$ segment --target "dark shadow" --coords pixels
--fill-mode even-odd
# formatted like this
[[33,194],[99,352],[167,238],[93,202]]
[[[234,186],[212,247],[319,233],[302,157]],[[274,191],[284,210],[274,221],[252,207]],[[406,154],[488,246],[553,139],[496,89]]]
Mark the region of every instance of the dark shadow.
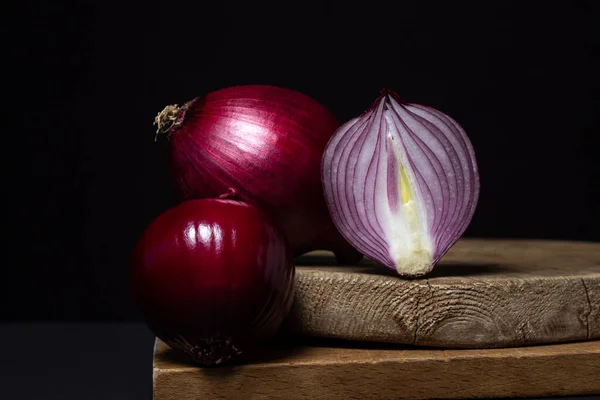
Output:
[[296,344],[285,339],[276,339],[263,346],[248,350],[239,358],[235,361],[222,366],[214,367],[198,367],[199,371],[206,376],[215,379],[220,379],[224,381],[237,374],[239,368],[247,365],[276,363],[280,361],[291,360],[293,355],[299,354],[303,351],[303,347]]
[[355,340],[332,338],[322,337],[302,336],[288,333],[290,343],[293,343],[294,346],[299,346],[328,348],[349,349],[382,350],[407,350],[424,349],[426,348],[407,344],[403,344],[380,342],[361,341]]
[[462,277],[482,275],[499,275],[509,273],[518,273],[523,271],[510,265],[492,263],[480,264],[462,264],[458,263],[446,264],[442,263],[435,266],[433,270],[425,277],[428,278],[453,277]]
[[507,344],[499,344],[495,346],[460,345],[440,347],[441,346],[423,346],[407,344],[386,342],[366,341],[355,340],[326,337],[308,336],[302,335],[292,332],[286,332],[287,346],[295,347],[300,349],[306,347],[347,349],[382,350],[461,350],[465,351],[487,349],[505,349],[531,347],[540,347],[561,343],[580,343],[582,340],[558,341],[550,341],[546,343],[531,343],[525,344],[521,343]]
[[224,377],[235,372],[236,368],[244,365],[272,363],[291,358],[292,354],[299,354],[302,350],[302,346],[297,339],[282,333],[267,343],[247,350],[236,359],[218,366],[203,366],[195,363],[189,355],[180,350],[169,347],[160,355],[161,359],[170,363],[190,367],[195,367],[209,376]]
[[315,254],[309,253],[295,259],[295,265],[298,267],[323,267],[323,269],[333,271],[338,270],[346,270],[351,267],[352,272],[359,273],[382,275],[398,276],[395,272],[372,260],[364,257],[360,262],[350,266],[344,265],[337,265],[335,257],[331,254]]
[[295,258],[294,262],[296,266],[339,266],[334,255],[330,252],[326,252],[325,254],[317,253],[308,253],[299,257]]
[[159,354],[161,359],[173,364],[178,364],[184,366],[199,366],[194,363],[190,357],[182,351],[170,347]]

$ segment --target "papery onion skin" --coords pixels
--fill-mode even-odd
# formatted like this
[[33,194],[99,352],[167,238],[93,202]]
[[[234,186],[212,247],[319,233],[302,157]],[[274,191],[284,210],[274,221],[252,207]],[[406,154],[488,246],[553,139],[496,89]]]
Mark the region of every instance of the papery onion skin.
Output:
[[366,256],[404,276],[415,277],[426,275],[463,234],[472,219],[478,202],[480,187],[478,168],[473,147],[462,127],[452,118],[433,108],[405,102],[396,93],[385,89],[367,112],[341,125],[329,142],[322,159],[322,181],[328,207],[335,225],[348,242]]
[[315,250],[331,250],[336,254],[338,261],[352,263],[363,257],[343,239],[332,223],[324,199],[320,177],[320,162],[326,144],[339,124],[335,117],[317,101],[297,91],[268,85],[246,85],[227,88],[212,92],[201,98],[196,98],[180,107],[168,106],[157,118],[160,130],[169,134],[173,178],[176,188],[183,199],[215,197],[229,190],[235,190],[239,199],[257,206],[267,211],[284,231],[296,256]]
[[215,366],[235,359],[246,351],[262,344],[274,335],[289,312],[293,300],[295,271],[291,251],[284,236],[265,213],[253,206],[242,202],[224,199],[201,199],[186,201],[166,211],[153,220],[138,240],[132,255],[131,272],[134,298],[148,326],[155,335],[172,347],[184,351],[197,363],[204,366]]

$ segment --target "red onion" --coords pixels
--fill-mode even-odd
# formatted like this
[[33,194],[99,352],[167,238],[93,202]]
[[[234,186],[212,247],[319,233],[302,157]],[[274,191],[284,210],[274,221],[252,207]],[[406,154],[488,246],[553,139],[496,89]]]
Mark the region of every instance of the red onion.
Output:
[[294,270],[292,254],[282,233],[271,223],[268,215],[251,205],[233,200],[203,199],[186,201],[164,212],[151,223],[140,238],[134,250],[131,267],[134,296],[148,326],[161,340],[172,347],[186,352],[199,364],[211,366],[230,360],[274,335],[291,307],[294,291]]
[[320,177],[320,162],[326,143],[339,125],[334,116],[324,107],[310,97],[292,90],[270,86],[251,85],[227,88],[210,93],[202,98],[196,98],[180,107],[168,106],[155,118],[161,132],[169,132],[173,178],[183,199],[216,197],[230,190],[235,191],[240,200],[253,204],[267,211],[284,231],[296,256],[315,249],[333,250],[340,261],[351,262],[360,260],[361,255],[344,241],[332,223],[324,199]]
[[322,160],[322,178],[326,199],[333,221],[344,237],[356,248],[366,256],[405,276],[420,276],[428,273],[465,231],[473,216],[479,196],[479,175],[473,147],[462,128],[450,117],[430,107],[403,102],[394,92],[385,91],[364,114],[345,123],[336,132],[328,144]]

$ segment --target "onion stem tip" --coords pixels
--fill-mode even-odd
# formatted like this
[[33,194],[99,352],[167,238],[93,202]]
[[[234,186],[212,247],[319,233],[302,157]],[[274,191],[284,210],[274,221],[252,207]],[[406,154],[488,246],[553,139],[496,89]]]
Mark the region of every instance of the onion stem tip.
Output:
[[187,103],[180,107],[176,104],[172,105],[168,105],[155,117],[153,125],[157,125],[158,126],[155,137],[155,141],[157,141],[158,135],[162,133],[168,133],[182,124],[184,114],[188,107],[190,103]]

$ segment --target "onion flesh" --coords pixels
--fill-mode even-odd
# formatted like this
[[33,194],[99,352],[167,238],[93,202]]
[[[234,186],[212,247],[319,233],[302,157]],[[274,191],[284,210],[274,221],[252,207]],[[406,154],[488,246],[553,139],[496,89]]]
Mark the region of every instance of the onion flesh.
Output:
[[364,255],[405,276],[421,276],[427,274],[463,234],[471,220],[477,205],[480,187],[478,170],[473,147],[461,126],[447,115],[432,108],[402,101],[397,94],[386,89],[366,113],[343,124],[329,141],[322,159],[322,182],[329,211],[337,228],[347,240]]

